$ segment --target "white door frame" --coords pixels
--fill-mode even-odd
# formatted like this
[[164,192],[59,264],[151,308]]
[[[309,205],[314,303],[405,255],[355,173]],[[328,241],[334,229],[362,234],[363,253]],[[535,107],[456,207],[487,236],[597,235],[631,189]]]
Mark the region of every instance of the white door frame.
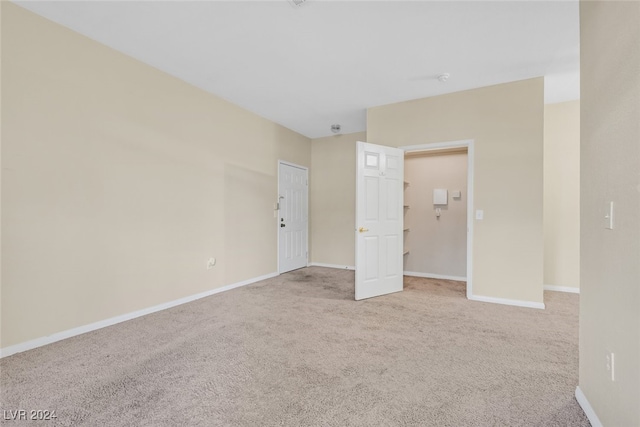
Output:
[[468,299],[472,299],[473,293],[472,279],[473,277],[473,260],[474,208],[474,140],[460,140],[454,141],[430,143],[399,147],[406,152],[422,151],[451,148],[467,148],[467,242],[467,248],[466,295]]
[[[278,198],[276,202],[274,211],[276,232],[277,250],[277,269],[278,275],[281,274],[280,269],[280,223],[279,219],[280,215],[279,209],[280,199],[280,165],[285,165],[305,170],[307,175],[307,180],[309,179],[309,168],[307,167],[283,160],[278,160],[277,171],[277,192]],[[309,265],[309,259],[308,255],[309,251],[309,186],[307,181],[306,189],[307,195],[306,199],[307,219],[307,231],[306,246],[305,250],[307,254],[307,268]]]

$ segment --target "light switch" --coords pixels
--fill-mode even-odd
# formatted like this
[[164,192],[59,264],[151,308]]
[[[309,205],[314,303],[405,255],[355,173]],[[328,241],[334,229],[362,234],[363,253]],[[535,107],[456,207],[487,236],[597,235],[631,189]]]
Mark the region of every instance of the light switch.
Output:
[[476,210],[475,217],[476,220],[483,220],[483,210]]
[[614,206],[614,202],[612,201],[607,203],[606,207],[605,220],[605,228],[608,229],[613,230],[613,226]]

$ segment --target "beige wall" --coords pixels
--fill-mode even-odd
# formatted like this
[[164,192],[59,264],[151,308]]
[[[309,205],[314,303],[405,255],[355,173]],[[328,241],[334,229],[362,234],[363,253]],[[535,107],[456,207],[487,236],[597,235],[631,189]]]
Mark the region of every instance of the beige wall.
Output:
[[312,259],[313,263],[329,264],[346,267],[353,267],[355,263],[355,187],[356,141],[366,141],[366,132],[356,133],[332,136],[312,140],[312,159],[310,196],[311,214],[313,219],[312,232]]
[[544,148],[544,284],[579,289],[580,275],[580,101],[572,101],[555,104],[545,105]]
[[[640,2],[604,2],[582,1],[580,5],[581,33],[581,285],[580,308],[580,388],[604,426],[640,426],[640,174],[640,25]],[[610,200],[615,203],[613,231],[605,229],[605,206]],[[615,382],[609,379],[605,359],[608,352],[615,353]]]
[[[276,271],[276,222],[272,209],[277,197],[277,159],[281,159],[310,167],[311,151],[310,140],[11,4],[2,2],[2,276],[2,348]],[[208,257],[217,257],[217,265],[207,272],[205,265]]]
[[541,303],[543,299],[543,222],[542,218],[543,168],[543,78],[527,80],[368,109],[367,142],[396,146],[404,146],[445,141],[475,139],[474,178],[474,209],[484,209],[484,220],[475,221],[473,241],[473,295]]
[[[405,247],[411,251],[404,257],[404,270],[408,272],[466,278],[467,231],[467,153],[450,152],[439,154],[425,154],[405,157],[405,180],[410,183],[405,190],[405,205],[410,205],[405,214],[405,226],[410,229],[404,233]],[[437,188],[448,189],[448,205],[438,206],[441,210],[440,218],[436,216],[432,191]],[[461,191],[462,198],[453,198],[453,191]]]

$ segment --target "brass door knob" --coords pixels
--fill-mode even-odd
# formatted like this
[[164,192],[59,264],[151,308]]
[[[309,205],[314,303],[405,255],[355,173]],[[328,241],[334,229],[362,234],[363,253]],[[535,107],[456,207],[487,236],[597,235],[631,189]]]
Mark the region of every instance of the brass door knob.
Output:
[[357,230],[361,233],[368,231],[369,231],[369,229],[364,227],[361,227]]

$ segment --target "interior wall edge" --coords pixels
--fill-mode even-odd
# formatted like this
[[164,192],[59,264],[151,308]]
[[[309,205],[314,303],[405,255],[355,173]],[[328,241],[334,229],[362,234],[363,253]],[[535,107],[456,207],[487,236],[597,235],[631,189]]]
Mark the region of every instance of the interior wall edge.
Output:
[[579,294],[580,292],[580,288],[576,287],[566,286],[562,286],[545,284],[542,288],[546,291],[554,291],[561,292],[574,293]]
[[355,266],[351,265],[344,266],[336,264],[326,263],[317,262],[313,262],[308,266],[313,266],[329,268],[338,269],[343,269],[355,271]]
[[527,308],[541,309],[545,309],[545,304],[543,303],[533,301],[517,300],[501,298],[484,296],[480,295],[472,295],[468,296],[469,301],[470,300],[481,302],[491,303],[498,304],[515,306]]
[[406,276],[426,278],[457,281],[463,282],[467,282],[467,277],[459,276],[442,275],[438,274],[426,273],[410,271],[405,271],[402,273]]
[[274,272],[268,274],[225,286],[219,287],[211,290],[139,310],[82,326],[74,328],[6,347],[7,348],[0,348],[0,358],[2,358],[57,342],[69,338],[117,324],[160,311],[164,310],[223,292],[278,276],[278,272]]
[[603,425],[586,397],[579,386],[576,387],[575,395],[576,399],[588,418],[592,426],[593,427],[603,427]]

